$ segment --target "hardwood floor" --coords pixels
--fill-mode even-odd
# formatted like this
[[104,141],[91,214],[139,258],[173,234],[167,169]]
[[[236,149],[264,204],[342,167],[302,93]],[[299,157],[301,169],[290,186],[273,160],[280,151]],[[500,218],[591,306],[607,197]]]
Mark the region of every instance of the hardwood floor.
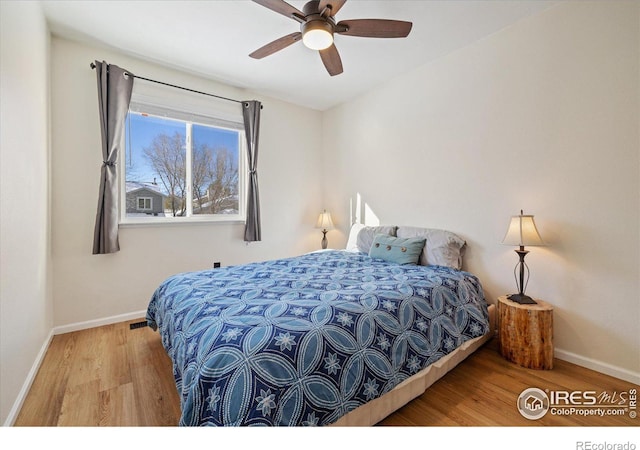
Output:
[[[175,426],[180,416],[179,400],[172,375],[171,363],[162,346],[159,335],[147,327],[130,329],[129,325],[140,320],[126,322],[55,336],[14,425],[17,426]],[[546,415],[539,420],[528,420],[517,411],[516,400],[522,391],[532,387],[552,391],[593,391],[619,395],[632,389],[640,390],[638,386],[556,359],[553,370],[545,371],[523,369],[505,360],[498,354],[494,339],[468,358],[419,397],[382,421],[379,426],[590,426],[639,426],[640,419],[630,417],[629,411],[623,416]]]
[[129,324],[142,319],[54,336],[42,364],[16,421],[14,426],[170,426],[177,425],[180,413],[179,400],[172,374],[171,363],[163,348],[158,334],[147,327],[130,330]]

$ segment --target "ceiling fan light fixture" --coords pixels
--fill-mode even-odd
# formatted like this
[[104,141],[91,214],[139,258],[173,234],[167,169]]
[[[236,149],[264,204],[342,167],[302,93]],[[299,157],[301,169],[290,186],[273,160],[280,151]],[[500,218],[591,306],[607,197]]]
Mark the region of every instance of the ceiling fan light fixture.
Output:
[[323,50],[329,47],[333,44],[333,29],[331,25],[325,21],[318,20],[308,22],[302,25],[302,39],[305,46],[313,50]]

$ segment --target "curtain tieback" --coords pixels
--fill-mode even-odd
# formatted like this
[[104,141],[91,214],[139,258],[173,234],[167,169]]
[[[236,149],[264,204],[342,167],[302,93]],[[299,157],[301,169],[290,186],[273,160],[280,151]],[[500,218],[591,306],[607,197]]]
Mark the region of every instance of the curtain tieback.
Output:
[[107,161],[103,161],[103,165],[109,166],[112,167],[116,166],[116,162]]
[[249,174],[254,175],[258,172],[255,170],[249,170]]

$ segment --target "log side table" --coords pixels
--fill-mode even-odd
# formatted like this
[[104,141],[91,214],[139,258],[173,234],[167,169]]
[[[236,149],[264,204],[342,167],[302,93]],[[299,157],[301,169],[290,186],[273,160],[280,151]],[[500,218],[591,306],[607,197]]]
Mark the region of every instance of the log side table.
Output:
[[508,360],[521,366],[532,369],[552,369],[554,353],[553,336],[553,307],[546,302],[536,299],[536,304],[521,304],[511,301],[505,296],[499,296],[498,301],[498,320],[499,346],[501,355]]

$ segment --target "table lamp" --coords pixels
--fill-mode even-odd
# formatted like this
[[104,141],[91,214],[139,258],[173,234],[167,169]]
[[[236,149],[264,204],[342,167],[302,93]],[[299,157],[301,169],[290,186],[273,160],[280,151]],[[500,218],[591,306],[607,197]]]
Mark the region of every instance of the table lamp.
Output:
[[[514,275],[518,290],[518,294],[509,295],[508,298],[513,301],[520,304],[536,304],[535,301],[524,293],[529,279],[529,269],[524,260],[527,253],[524,246],[541,246],[545,245],[536,227],[533,215],[524,215],[522,209],[519,215],[511,217],[510,223],[502,244],[520,247],[515,251],[519,256],[519,261],[514,269]],[[525,279],[525,271],[526,273],[526,282]]]
[[330,213],[329,214],[325,209],[320,215],[316,224],[316,228],[322,229],[323,234],[323,238],[321,242],[322,246],[322,249],[326,249],[328,244],[328,239],[327,241],[326,235],[327,231],[334,228]]

